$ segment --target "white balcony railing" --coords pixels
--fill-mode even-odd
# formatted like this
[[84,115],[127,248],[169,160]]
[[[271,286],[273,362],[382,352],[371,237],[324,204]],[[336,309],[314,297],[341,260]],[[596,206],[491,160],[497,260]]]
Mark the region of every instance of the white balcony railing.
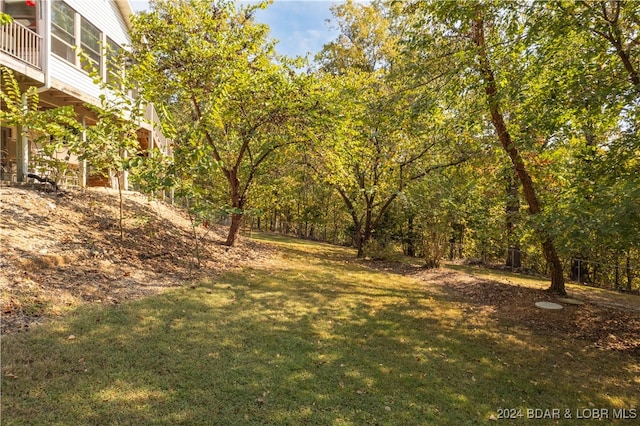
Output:
[[168,155],[169,146],[171,141],[164,136],[160,122],[160,119],[155,108],[153,104],[147,103],[145,110],[145,120],[152,123],[152,135],[155,147],[163,148]]
[[0,25],[0,52],[7,54],[37,69],[42,70],[41,57],[42,37],[35,32],[24,26],[16,22]]

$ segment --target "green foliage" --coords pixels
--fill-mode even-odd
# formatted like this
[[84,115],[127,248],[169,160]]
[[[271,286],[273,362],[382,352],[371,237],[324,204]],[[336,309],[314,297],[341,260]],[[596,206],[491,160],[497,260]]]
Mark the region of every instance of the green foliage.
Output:
[[334,187],[340,195],[353,222],[354,239],[360,254],[372,238],[382,238],[382,224],[386,214],[408,186],[436,171],[464,161],[472,146],[459,142],[467,138],[464,134],[454,133],[453,115],[440,104],[435,87],[424,87],[417,91],[415,84],[401,72],[395,72],[403,65],[397,34],[399,30],[381,3],[360,4],[348,3],[333,8],[341,33],[337,40],[326,45],[317,58],[327,93],[331,119],[317,124],[313,147],[305,151],[310,166],[321,181]]
[[[100,84],[103,93],[100,96],[100,105],[85,104],[87,108],[93,111],[97,118],[96,124],[86,128],[86,139],[80,159],[89,160],[91,167],[97,172],[116,177],[121,187],[124,172],[129,170],[137,162],[132,158],[139,152],[138,130],[143,122],[145,105],[142,97],[130,95],[137,86],[129,73],[112,74],[109,81],[102,81],[100,70],[93,68],[87,68],[95,83]],[[111,51],[109,55],[114,63],[124,62],[124,53],[118,55]],[[86,64],[90,63],[83,52],[79,52],[81,59]]]
[[0,12],[0,25],[3,25],[8,24],[13,22],[13,18],[10,15]]
[[384,8],[380,2],[373,2],[368,5],[354,3],[353,0],[349,0],[343,3],[331,5],[331,10],[337,21],[336,29],[340,30],[337,40],[327,43],[316,57],[316,62],[323,71],[340,74],[355,70],[363,72],[372,72],[376,70],[391,68],[398,53],[397,44],[397,36],[393,33],[392,23],[383,12]]
[[46,109],[39,108],[39,95],[36,87],[31,86],[26,91],[22,91],[12,71],[4,67],[0,67],[1,79],[0,98],[3,108],[0,112],[0,119],[5,125],[20,127],[23,136],[27,137],[36,144],[36,150],[33,154],[33,164],[34,172],[42,177],[47,177],[58,184],[63,176],[69,171],[69,158],[79,153],[81,127],[77,120],[73,107],[69,106]]
[[162,117],[175,132],[176,158],[182,163],[175,171],[191,174],[190,180],[195,193],[208,199],[212,205],[227,206],[232,215],[232,224],[226,244],[233,244],[249,197],[250,188],[256,176],[261,173],[275,152],[300,139],[300,124],[314,105],[314,96],[309,96],[310,76],[296,74],[291,67],[294,62],[285,59],[279,61],[273,50],[273,42],[267,38],[268,27],[254,22],[252,16],[257,9],[266,7],[266,3],[236,7],[235,2],[194,0],[189,2],[154,1],[152,12],[139,14],[134,20],[132,44],[137,63],[133,70],[144,94],[150,100],[167,105]]
[[[86,139],[83,144],[82,152],[79,158],[88,161],[93,171],[115,180],[119,195],[119,217],[120,239],[124,240],[123,215],[123,200],[122,193],[128,171],[140,163],[136,157],[140,150],[138,131],[144,120],[145,102],[141,96],[132,96],[137,85],[129,72],[111,73],[107,82],[101,78],[100,70],[91,67],[85,53],[80,51],[81,60],[92,77],[95,84],[101,85],[100,105],[85,104],[86,107],[94,112],[98,121],[93,125],[86,128]],[[110,52],[107,45],[107,56],[111,59],[110,68],[125,62],[125,52]]]
[[[529,217],[519,217],[510,237],[503,227],[508,218],[502,204],[509,200],[495,191],[500,174],[485,180],[487,165],[478,165],[478,175],[472,178],[477,189],[469,193],[467,216],[467,236],[475,244],[506,247],[507,238],[517,238],[530,263],[542,270],[546,267],[528,246],[541,231],[555,240],[562,257],[617,258],[622,253],[634,253],[637,249],[638,224],[637,171],[638,129],[636,124],[638,84],[637,61],[639,52],[633,34],[637,34],[640,9],[637,2],[544,2],[523,3],[503,2],[387,2],[390,11],[401,9],[396,19],[403,24],[401,44],[412,61],[400,62],[405,73],[419,85],[436,80],[441,81],[440,100],[448,99],[448,108],[456,111],[456,120],[472,130],[472,139],[492,135],[489,125],[499,113],[506,118],[506,130],[511,136],[511,148],[517,147],[535,188],[541,207],[538,213]],[[480,17],[484,18],[485,51],[472,43]],[[488,106],[494,109],[489,117],[486,112],[487,82],[490,77],[496,82]],[[494,75],[484,72],[477,66],[481,52]]]

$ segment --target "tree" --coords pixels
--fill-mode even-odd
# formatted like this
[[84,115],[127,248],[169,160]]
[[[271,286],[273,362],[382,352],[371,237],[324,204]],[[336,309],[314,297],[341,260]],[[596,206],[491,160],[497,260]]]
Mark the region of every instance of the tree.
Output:
[[109,77],[106,81],[102,79],[101,71],[95,68],[84,51],[79,51],[80,58],[86,70],[101,89],[100,105],[85,103],[86,107],[94,112],[97,118],[96,125],[86,127],[86,139],[82,146],[81,153],[79,159],[88,161],[92,168],[105,176],[113,179],[117,186],[119,198],[119,222],[120,239],[124,241],[124,231],[123,222],[124,216],[123,191],[129,171],[136,165],[140,146],[138,139],[138,131],[144,120],[146,102],[143,97],[136,93],[136,83],[131,73],[124,69],[128,54],[124,51],[112,51],[108,45],[104,49],[108,59]]
[[[330,94],[333,111],[329,130],[318,131],[318,137],[310,152],[309,165],[324,182],[334,187],[344,202],[353,222],[354,238],[359,257],[364,256],[366,247],[394,202],[410,182],[422,179],[434,171],[463,162],[467,156],[456,143],[458,139],[447,132],[447,120],[452,117],[437,102],[436,98],[426,95],[418,96],[411,82],[401,75],[393,73],[399,51],[395,31],[381,4],[377,2],[367,5],[347,3],[332,8],[342,32],[336,41],[327,44],[317,58]],[[430,110],[420,110],[415,105],[420,102],[431,102]]]
[[[503,113],[500,109],[499,94],[495,78],[494,71],[489,59],[485,35],[485,13],[478,4],[475,15],[472,20],[471,37],[477,48],[478,69],[482,76],[492,123],[497,133],[498,138],[504,149],[508,154],[518,177],[523,188],[524,196],[528,204],[530,213],[534,215],[540,214],[541,206],[533,182],[521,155],[509,132]],[[565,294],[563,269],[552,238],[548,231],[540,229],[544,254],[551,267],[551,286],[549,290],[558,294]]]
[[95,125],[86,128],[86,142],[83,146],[82,154],[78,157],[82,160],[88,160],[92,168],[109,177],[113,177],[117,185],[119,200],[119,227],[121,240],[124,240],[123,215],[123,189],[125,185],[126,174],[131,168],[140,148],[137,133],[140,124],[143,111],[140,98],[134,99],[122,94],[114,97],[101,95],[101,106],[86,104],[87,107],[94,111],[98,119]]
[[169,105],[165,119],[177,124],[175,111],[187,111],[188,124],[185,137],[178,138],[176,143],[189,142],[199,158],[207,157],[211,168],[198,170],[204,172],[194,177],[194,184],[205,186],[216,181],[216,175],[224,178],[227,196],[227,210],[231,216],[231,224],[225,244],[233,245],[242,222],[252,183],[257,175],[262,171],[275,151],[300,139],[294,123],[314,108],[313,96],[309,96],[310,77],[293,72],[290,61],[274,55],[273,43],[267,39],[268,27],[254,22],[253,15],[256,9],[265,7],[266,3],[244,6],[237,10],[233,1],[175,1],[159,0],[152,3],[152,11],[141,14],[134,19],[132,37],[133,55],[138,61],[136,78],[145,97],[155,102]]
[[[412,2],[404,8],[410,14],[406,21],[411,25],[407,37],[408,53],[415,57],[423,58],[419,66],[430,69],[442,69],[444,73],[451,76],[448,81],[449,93],[459,93],[458,97],[473,95],[485,106],[485,110],[497,138],[512,164],[523,190],[523,194],[532,216],[538,218],[535,222],[542,244],[543,253],[551,269],[551,292],[565,295],[563,269],[551,233],[542,220],[543,207],[525,159],[522,154],[522,143],[514,138],[514,133],[520,140],[534,142],[541,136],[537,130],[525,137],[529,123],[519,109],[524,91],[519,87],[520,77],[524,72],[534,75],[542,69],[531,57],[533,46],[527,46],[523,12],[516,4],[498,3],[466,3]],[[423,79],[432,77],[423,71],[415,70],[418,77]],[[511,117],[510,124],[507,117]]]
[[[640,5],[636,2],[615,1],[599,2],[584,1],[574,2],[534,2],[528,12],[529,16],[537,16],[530,43],[537,46],[537,53],[546,70],[545,83],[553,97],[535,100],[537,104],[558,104],[556,117],[563,121],[562,130],[556,136],[555,162],[564,166],[553,171],[565,181],[554,201],[558,208],[547,217],[565,254],[572,257],[572,277],[594,281],[597,264],[589,261],[596,259],[598,263],[617,264],[623,253],[630,262],[637,247],[637,217],[630,205],[638,205],[637,173],[633,172],[640,140],[637,123],[638,111],[637,61],[639,52],[635,37],[639,29]],[[586,269],[589,262],[592,270]]]
[[327,77],[334,87],[336,115],[330,131],[318,132],[319,137],[305,152],[309,160],[308,164],[320,179],[338,192],[353,222],[354,240],[360,258],[364,256],[367,245],[371,240],[388,210],[410,183],[424,178],[433,172],[465,161],[468,155],[457,150],[455,139],[442,128],[422,125],[421,119],[414,121],[406,111],[411,111],[410,97],[396,97],[376,76],[356,72],[349,74]]
[[71,106],[43,109],[39,106],[39,95],[36,87],[31,86],[26,91],[22,91],[12,71],[4,67],[0,67],[0,100],[3,107],[0,111],[0,119],[3,124],[18,127],[24,136],[29,138],[35,142],[39,150],[35,153],[34,161],[44,176],[37,176],[44,181],[49,183],[57,190],[61,179],[69,167],[69,160],[71,156],[78,153],[80,148],[80,125]]
[[357,4],[350,0],[340,4],[331,5],[332,14],[336,17],[339,34],[337,39],[326,44],[316,58],[317,63],[323,71],[340,74],[353,70],[364,72],[373,72],[380,69],[389,68],[398,52],[397,45],[397,37],[393,32],[392,23],[384,13],[384,7],[380,1],[375,1],[368,5]]

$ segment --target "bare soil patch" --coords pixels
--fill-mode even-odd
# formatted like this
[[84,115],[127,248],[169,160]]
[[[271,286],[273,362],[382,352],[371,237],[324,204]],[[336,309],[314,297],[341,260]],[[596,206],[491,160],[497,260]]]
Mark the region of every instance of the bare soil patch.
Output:
[[[271,257],[273,249],[268,245],[241,238],[235,247],[222,246],[227,228],[219,226],[195,228],[200,241],[196,246],[190,219],[181,209],[160,201],[151,201],[140,193],[126,192],[124,206],[124,240],[120,239],[117,192],[113,190],[95,189],[57,194],[26,188],[2,187],[0,191],[0,332],[11,333],[28,330],[31,325],[61,314],[81,304],[117,304],[177,286],[189,285],[199,279],[214,276],[225,270],[239,267],[249,261],[258,261]],[[200,262],[196,261],[196,247],[199,251]]]
[[[430,289],[438,289],[453,300],[463,303],[466,317],[487,316],[508,327],[521,327],[539,335],[550,336],[577,340],[598,348],[623,352],[640,357],[640,295],[617,292],[578,285],[568,284],[569,295],[583,304],[566,303],[561,296],[556,296],[545,291],[550,285],[544,278],[523,275],[521,280],[512,279],[508,273],[494,270],[489,273],[504,277],[498,280],[487,279],[446,265],[440,268],[429,269],[409,263],[394,261],[359,261],[363,265],[376,270],[413,276],[428,283]],[[563,306],[559,311],[538,308],[534,303],[543,301],[557,303]]]
[[[582,291],[577,287],[569,289],[570,294],[585,304],[579,305],[563,302],[561,297],[552,295],[544,290],[548,284],[541,280],[538,285],[523,285],[510,282],[483,279],[464,272],[444,268],[435,270],[415,270],[413,274],[432,285],[437,286],[457,300],[467,304],[465,311],[467,316],[486,315],[509,327],[521,327],[537,334],[578,340],[605,350],[613,350],[628,353],[640,358],[640,311],[637,307],[637,295],[627,295],[628,303],[620,302],[620,294],[611,294],[609,298],[604,291],[593,293]],[[536,307],[535,303],[542,301],[557,303],[564,307],[559,310],[547,310]]]

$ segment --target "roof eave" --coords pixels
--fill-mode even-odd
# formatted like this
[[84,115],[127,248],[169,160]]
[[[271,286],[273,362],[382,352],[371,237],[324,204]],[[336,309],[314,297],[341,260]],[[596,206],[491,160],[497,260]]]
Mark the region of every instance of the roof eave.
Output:
[[131,5],[129,0],[115,0],[115,4],[122,15],[128,30],[132,30],[132,24],[130,18],[134,13]]

